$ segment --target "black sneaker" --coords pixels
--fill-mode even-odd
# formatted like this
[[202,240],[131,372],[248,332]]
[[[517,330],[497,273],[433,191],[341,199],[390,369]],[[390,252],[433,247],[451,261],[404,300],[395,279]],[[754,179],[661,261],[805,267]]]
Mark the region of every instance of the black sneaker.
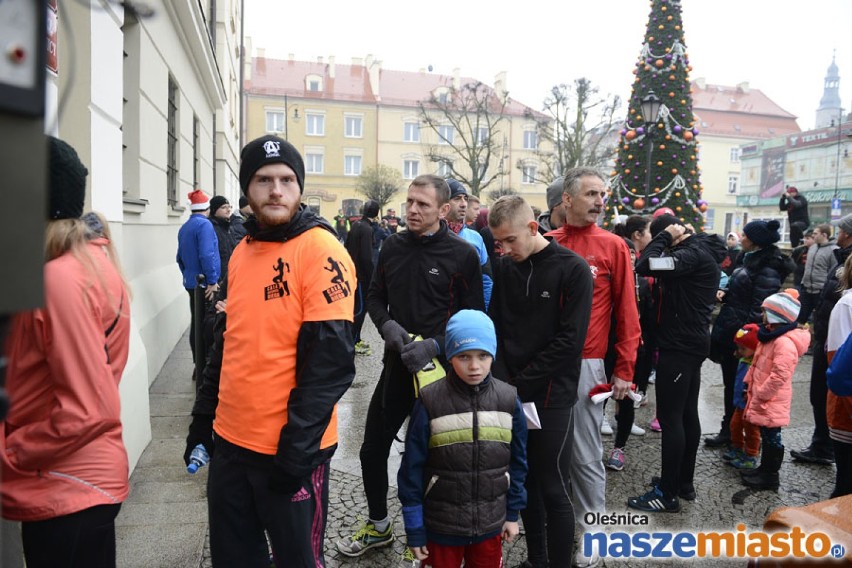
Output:
[[680,511],[680,503],[677,497],[667,499],[658,487],[654,486],[651,490],[641,496],[629,498],[626,504],[632,508],[649,512],[665,512],[676,513]]
[[824,465],[830,465],[835,463],[834,456],[830,453],[816,450],[811,446],[799,451],[793,450],[790,451],[791,456],[796,460],[803,462]]
[[[682,484],[678,493],[678,497],[687,501],[695,501],[696,497],[696,493],[694,485],[691,483]],[[653,487],[659,487],[661,481],[661,477],[657,476],[652,476],[650,484]]]
[[706,446],[714,448],[727,446],[731,443],[730,432],[721,432],[713,436],[704,438],[704,443]]

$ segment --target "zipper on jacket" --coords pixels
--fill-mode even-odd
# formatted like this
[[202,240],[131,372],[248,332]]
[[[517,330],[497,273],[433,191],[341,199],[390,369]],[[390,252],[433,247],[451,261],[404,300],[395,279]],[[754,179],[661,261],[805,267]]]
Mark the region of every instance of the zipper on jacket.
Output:
[[479,436],[478,413],[479,404],[480,386],[474,387],[473,410],[473,448],[472,481],[473,529],[472,534],[476,535],[480,534],[478,518],[479,491],[478,484],[478,473]]
[[530,267],[530,272],[527,279],[526,286],[526,297],[529,298],[529,292],[530,284],[534,269],[534,265],[531,259],[529,259]]

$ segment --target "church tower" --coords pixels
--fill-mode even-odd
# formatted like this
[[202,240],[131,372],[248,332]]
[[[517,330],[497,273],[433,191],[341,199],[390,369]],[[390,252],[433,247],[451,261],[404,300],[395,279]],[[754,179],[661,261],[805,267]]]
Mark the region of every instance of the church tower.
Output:
[[822,128],[830,126],[837,123],[843,112],[839,91],[839,84],[840,80],[839,71],[833,55],[832,62],[827,71],[824,84],[824,93],[821,99],[819,107],[816,112],[816,117],[815,128]]

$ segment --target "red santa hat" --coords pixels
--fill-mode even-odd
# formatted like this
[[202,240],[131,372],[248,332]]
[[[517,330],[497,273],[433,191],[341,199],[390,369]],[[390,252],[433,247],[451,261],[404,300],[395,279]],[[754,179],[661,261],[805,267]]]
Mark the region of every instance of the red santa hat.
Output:
[[653,218],[655,219],[661,216],[666,214],[670,215],[675,216],[675,212],[670,208],[666,207],[662,207],[662,208],[656,210],[653,214]]
[[188,194],[190,202],[190,207],[191,211],[198,212],[209,209],[210,205],[209,197],[201,189],[196,189]]

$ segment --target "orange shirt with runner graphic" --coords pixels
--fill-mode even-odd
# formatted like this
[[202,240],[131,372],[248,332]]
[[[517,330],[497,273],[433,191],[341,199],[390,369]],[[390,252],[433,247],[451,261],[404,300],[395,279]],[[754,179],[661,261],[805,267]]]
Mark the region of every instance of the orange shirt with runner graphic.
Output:
[[[302,323],[333,320],[353,321],[355,291],[357,284],[354,265],[346,251],[329,231],[315,227],[286,242],[242,241],[234,251],[229,264],[228,283],[227,326],[224,335],[224,351],[220,377],[219,401],[214,424],[216,434],[237,445],[262,454],[273,455],[277,453],[280,431],[287,422],[287,408],[291,391],[296,386],[297,342]],[[331,420],[323,436],[321,450],[338,442],[336,405]]]

